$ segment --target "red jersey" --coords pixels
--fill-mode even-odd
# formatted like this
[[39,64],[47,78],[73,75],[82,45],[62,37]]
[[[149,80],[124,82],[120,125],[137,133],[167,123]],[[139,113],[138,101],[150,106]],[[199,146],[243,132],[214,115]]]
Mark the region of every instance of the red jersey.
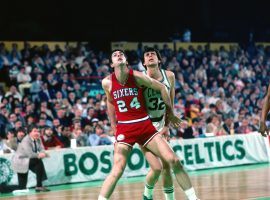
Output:
[[133,71],[132,68],[129,72],[128,78],[125,84],[123,85],[122,85],[117,81],[115,73],[112,74],[112,86],[111,95],[113,99],[113,103],[115,108],[117,121],[126,121],[135,120],[147,117],[148,115],[146,110],[144,97],[143,92],[143,88],[138,87],[135,82],[135,79],[133,75]]

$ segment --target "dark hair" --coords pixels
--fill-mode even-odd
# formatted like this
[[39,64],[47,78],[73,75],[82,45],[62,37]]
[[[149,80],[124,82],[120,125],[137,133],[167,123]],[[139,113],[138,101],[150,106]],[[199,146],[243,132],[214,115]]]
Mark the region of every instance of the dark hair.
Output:
[[19,132],[23,132],[26,136],[26,131],[25,127],[19,127],[16,132],[17,135],[18,133]]
[[192,121],[192,123],[199,122],[200,122],[200,119],[198,118],[193,118]]
[[162,58],[160,53],[156,48],[150,47],[145,47],[145,48],[142,55],[142,60],[141,58],[143,64],[145,60],[144,61],[144,57],[145,53],[150,52],[155,52],[157,56],[159,61],[162,61]]
[[49,126],[45,126],[43,129],[45,133],[46,130],[51,130],[53,129]]
[[32,124],[28,126],[27,129],[28,133],[29,133],[34,129],[39,129],[39,128],[36,124]]
[[123,53],[127,60],[127,56],[125,52],[123,51],[125,50],[119,49],[115,49],[111,51],[109,59],[110,65],[112,62],[112,54],[117,51],[119,51]]

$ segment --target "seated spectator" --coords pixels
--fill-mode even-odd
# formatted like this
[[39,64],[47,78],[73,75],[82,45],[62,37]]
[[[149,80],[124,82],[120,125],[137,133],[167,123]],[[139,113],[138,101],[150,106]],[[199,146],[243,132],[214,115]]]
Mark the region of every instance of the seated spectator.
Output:
[[219,116],[215,114],[212,115],[207,119],[206,124],[207,122],[206,130],[206,134],[209,133],[210,133],[214,136],[219,136],[226,135],[226,132],[221,125],[221,122]]
[[59,149],[64,147],[64,146],[58,138],[54,135],[53,136],[53,131],[51,127],[45,127],[44,130],[44,132],[42,136],[41,135],[41,140],[44,146],[45,150],[52,149]]
[[233,135],[235,132],[235,127],[234,123],[233,118],[230,114],[224,114],[223,116],[223,120],[224,122],[222,126],[227,135]]
[[249,125],[249,122],[247,118],[243,118],[242,121],[241,125],[236,129],[236,133],[241,134],[245,134],[249,133],[253,131],[252,127]]
[[41,74],[37,74],[36,76],[36,80],[34,82],[33,81],[30,89],[30,93],[32,96],[32,101],[35,102],[40,100],[39,97],[39,95],[38,95],[42,90],[42,76]]
[[42,159],[47,157],[48,156],[44,150],[40,137],[40,132],[37,126],[35,125],[31,125],[33,126],[28,127],[28,135],[24,137],[22,141],[19,145],[17,150],[13,158],[12,159],[12,167],[14,171],[18,173],[18,177],[19,187],[21,189],[26,189],[28,176],[28,171],[30,170],[36,174],[36,189],[35,187],[36,192],[46,191],[50,191],[47,188],[42,186],[42,181],[46,180],[47,178],[46,172],[44,166]]
[[254,114],[251,118],[251,124],[250,125],[252,129],[252,131],[258,131],[260,126],[260,117],[259,116]]
[[9,147],[7,146],[4,140],[4,138],[2,138],[1,134],[0,137],[0,155],[4,153],[11,153],[15,151],[13,150]]
[[113,144],[112,143],[112,142],[109,137],[105,132],[104,134],[104,129],[102,125],[98,124],[95,127],[95,131],[94,133],[89,135],[88,141],[90,146],[107,145]]
[[185,129],[183,134],[183,138],[186,139],[197,138],[203,135],[203,131],[201,127],[200,126],[200,119],[198,118],[193,118],[192,121],[192,125]]
[[7,146],[13,150],[16,150],[17,148],[17,142],[15,131],[13,128],[11,131],[10,129],[7,133],[7,139],[4,140],[4,142],[6,145]]
[[75,120],[74,123],[74,127],[72,133],[72,138],[77,140],[76,141],[78,147],[87,146],[87,140],[88,138],[86,134],[82,131],[81,126],[80,120]]
[[65,126],[67,127],[65,127],[61,125],[59,126],[58,126],[56,130],[57,130],[57,137],[61,142],[64,146],[64,148],[69,148],[71,143],[71,134],[70,127]]
[[25,93],[25,89],[29,89],[29,92],[32,84],[31,83],[31,77],[27,72],[26,74],[25,67],[21,67],[20,71],[17,76],[17,81],[19,85],[18,85],[20,93],[22,94],[22,97]]

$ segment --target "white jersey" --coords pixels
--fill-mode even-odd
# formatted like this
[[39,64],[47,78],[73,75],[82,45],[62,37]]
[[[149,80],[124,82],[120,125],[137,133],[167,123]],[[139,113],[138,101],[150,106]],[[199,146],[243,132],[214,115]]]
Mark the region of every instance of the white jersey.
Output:
[[[153,124],[159,132],[163,128],[165,124],[165,116],[166,108],[165,104],[162,99],[161,94],[159,91],[156,91],[151,88],[147,88],[144,90],[144,94],[147,111]],[[170,93],[171,86],[165,71],[166,70],[160,69],[162,75],[162,79],[160,82],[164,84]],[[146,74],[146,71],[143,72]]]

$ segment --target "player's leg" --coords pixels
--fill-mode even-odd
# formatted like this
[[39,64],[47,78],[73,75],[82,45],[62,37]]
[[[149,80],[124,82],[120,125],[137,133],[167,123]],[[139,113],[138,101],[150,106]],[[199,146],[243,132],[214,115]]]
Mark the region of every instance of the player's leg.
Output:
[[175,199],[174,194],[174,190],[172,174],[170,165],[168,163],[161,159],[163,168],[162,173],[163,192],[164,192],[166,200],[173,200]]
[[115,144],[114,153],[114,160],[113,167],[111,172],[105,180],[102,186],[98,200],[105,200],[109,199],[109,198],[113,192],[116,185],[118,181],[122,175],[124,171],[126,165],[127,159],[132,149],[133,148],[129,146],[121,143],[117,143]]
[[189,177],[183,168],[178,157],[177,156],[173,151],[166,141],[158,134],[157,135],[153,137],[151,141],[146,144],[146,147],[156,155],[168,163],[174,172],[177,181],[180,186],[185,192],[189,200],[193,200],[197,199],[195,192],[193,188],[190,180]]
[[148,162],[150,166],[150,169],[146,177],[146,181],[144,191],[144,199],[153,199],[153,194],[154,186],[156,183],[157,182],[162,170],[162,166],[160,160],[150,151],[146,148],[141,146],[141,149],[144,154],[146,159]]

